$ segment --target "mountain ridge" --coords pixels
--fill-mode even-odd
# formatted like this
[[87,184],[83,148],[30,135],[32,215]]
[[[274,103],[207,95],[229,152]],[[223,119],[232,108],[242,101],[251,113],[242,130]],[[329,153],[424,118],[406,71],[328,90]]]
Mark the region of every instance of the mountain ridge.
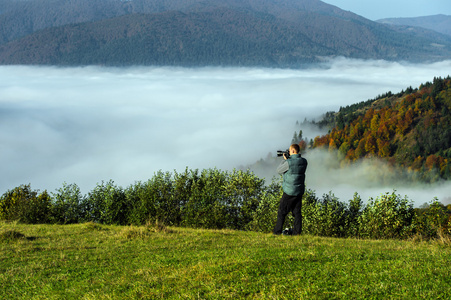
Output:
[[385,18],[376,21],[383,24],[399,26],[406,26],[411,28],[414,27],[419,27],[432,30],[446,35],[451,36],[451,16],[442,14],[437,14],[439,15],[426,16],[406,18]]
[[[434,35],[429,32],[407,32],[368,20],[351,12],[347,12],[318,0],[251,0],[222,2],[218,0],[203,1],[199,0],[135,0],[131,1],[103,0],[95,3],[84,0],[74,0],[66,7],[61,0],[52,0],[53,7],[49,8],[48,3],[42,0],[21,2],[24,11],[37,10],[16,22],[18,27],[28,24],[28,30],[17,30],[16,38],[6,29],[12,25],[4,20],[16,15],[7,5],[0,17],[0,42],[0,64],[113,65],[243,66],[296,67],[338,56],[363,59],[403,60],[416,62],[435,61],[451,58],[451,38],[438,34]],[[46,13],[39,12],[38,4],[50,11]],[[13,0],[0,0],[0,4],[11,4]],[[64,22],[64,13],[68,15]]]

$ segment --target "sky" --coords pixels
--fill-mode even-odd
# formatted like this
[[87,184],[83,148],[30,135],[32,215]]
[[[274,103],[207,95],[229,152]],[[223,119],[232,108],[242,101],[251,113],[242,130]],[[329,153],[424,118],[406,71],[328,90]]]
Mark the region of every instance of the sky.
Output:
[[373,21],[384,18],[407,17],[414,17],[435,15],[440,14],[451,15],[451,0],[321,0],[324,2],[338,7],[346,11],[350,11]]
[[[410,86],[415,87],[438,76],[447,77],[451,68],[451,61],[416,65],[392,62],[337,59],[314,68],[301,70],[253,68],[174,68],[140,67],[126,68],[82,67],[74,68],[19,66],[0,66],[0,194],[23,184],[31,184],[32,189],[52,192],[66,184],[76,183],[85,195],[102,181],[113,180],[116,184],[125,188],[137,181],[147,181],[159,170],[171,172],[175,170],[214,168],[229,170],[251,164],[289,146],[298,121],[318,119],[326,111],[336,111],[341,107],[374,98],[389,91],[396,93]],[[376,184],[384,165],[364,164],[342,170],[329,168],[336,162],[335,157],[319,153],[310,153],[305,156],[309,161],[306,184],[320,195],[333,191],[342,201],[348,201],[356,191],[365,199],[395,190],[404,195],[410,195],[420,204],[430,201],[435,196],[443,198],[449,195],[451,185],[427,187],[393,181],[387,184]],[[313,138],[322,133],[304,128],[304,137]],[[265,176],[269,178],[277,174],[271,168]]]

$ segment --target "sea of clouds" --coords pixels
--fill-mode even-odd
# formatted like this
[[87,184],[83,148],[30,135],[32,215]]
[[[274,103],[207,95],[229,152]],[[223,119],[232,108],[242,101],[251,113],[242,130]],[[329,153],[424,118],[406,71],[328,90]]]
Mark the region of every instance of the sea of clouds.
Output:
[[[326,111],[336,111],[341,107],[374,98],[389,91],[397,93],[410,86],[414,88],[436,77],[447,77],[451,68],[451,61],[427,64],[414,64],[380,61],[337,59],[317,66],[304,69],[239,68],[192,68],[146,67],[110,68],[93,66],[69,68],[26,66],[0,66],[0,194],[19,185],[31,183],[31,188],[53,192],[65,182],[77,184],[85,194],[102,181],[112,180],[124,188],[136,182],[149,179],[159,170],[171,172],[175,170],[213,168],[228,170],[247,165],[289,146],[298,121],[318,119]],[[346,170],[328,169],[319,153],[305,154],[309,161],[306,184],[320,194],[331,191],[345,202],[357,191],[364,199],[395,190],[421,204],[437,197],[444,202],[449,201],[450,184],[414,187],[398,182],[375,186],[371,183],[373,170],[355,167]],[[312,138],[321,133],[304,128],[304,137]]]

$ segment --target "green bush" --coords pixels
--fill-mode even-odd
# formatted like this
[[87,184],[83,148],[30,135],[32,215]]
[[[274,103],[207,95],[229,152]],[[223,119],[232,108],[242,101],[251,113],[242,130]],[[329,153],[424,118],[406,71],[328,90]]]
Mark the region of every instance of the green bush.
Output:
[[141,225],[151,222],[153,223],[157,221],[167,225],[179,225],[180,219],[179,209],[177,201],[174,201],[173,192],[173,182],[171,173],[159,171],[147,182],[137,182],[129,187],[125,190],[126,202],[130,204],[129,207],[128,222],[132,224]]
[[347,227],[346,217],[348,214],[346,205],[338,200],[332,193],[326,194],[323,195],[322,199],[317,199],[313,191],[307,190],[304,196],[303,203],[303,233],[322,236],[342,237],[347,235]]
[[302,205],[302,233],[315,235],[319,231],[317,227],[323,226],[319,223],[318,216],[318,209],[317,204],[319,200],[318,199],[314,191],[310,189],[306,189],[306,190],[303,196]]
[[249,171],[240,171],[234,170],[230,173],[225,172],[225,181],[221,187],[222,199],[222,203],[225,207],[226,219],[224,225],[225,228],[244,230],[252,220],[253,216],[253,213],[257,208],[264,191],[264,180],[257,177],[256,175]]
[[358,221],[362,213],[363,205],[363,203],[361,197],[357,194],[359,193],[355,193],[353,199],[349,200],[349,202],[345,219],[346,225],[346,236],[349,237],[355,237],[359,236],[359,228]]
[[180,200],[174,193],[174,178],[171,173],[159,171],[151,180],[150,182],[153,187],[156,193],[154,196],[154,203],[155,215],[151,220],[156,222],[160,222],[166,225],[171,225],[178,226],[180,223],[180,215],[181,213]]
[[89,193],[87,198],[82,203],[84,213],[83,216],[84,221],[91,221],[106,224],[126,225],[128,222],[129,205],[125,193],[121,187],[116,186],[112,180],[111,180],[106,183],[97,184],[93,191]]
[[154,175],[152,179],[144,183],[139,182],[129,187],[125,192],[127,198],[132,207],[129,216],[129,222],[135,224],[143,224],[149,221],[158,221],[168,225],[173,225],[198,228],[215,228],[244,229],[251,220],[253,213],[257,207],[264,188],[264,180],[260,179],[250,172],[239,171],[227,172],[215,169],[193,170],[186,169],[183,173],[174,172],[175,174],[159,172]]
[[51,208],[51,196],[45,191],[39,195],[38,192],[31,189],[30,184],[26,185],[22,185],[4,193],[0,199],[0,219],[5,220],[16,220],[25,223],[33,224],[46,223],[50,222]]
[[430,204],[425,207],[416,210],[415,218],[413,222],[415,233],[427,238],[435,238],[443,233],[447,234],[451,233],[449,229],[450,229],[451,213],[446,207],[435,198]]
[[[282,191],[280,182],[273,181],[262,193],[260,199],[256,208],[251,214],[251,220],[246,227],[246,229],[259,232],[263,232],[267,233],[272,232],[276,222],[278,209],[280,200],[282,196]],[[291,220],[289,216],[285,222],[289,225]]]
[[150,202],[148,206],[145,200],[149,198],[146,195],[146,184],[141,182],[137,182],[125,189],[125,193],[127,200],[130,204],[130,208],[128,218],[128,223],[135,225],[141,225],[145,224],[148,219],[149,215],[151,214],[150,209],[151,209]]
[[[22,185],[6,192],[0,198],[0,220],[16,220],[26,223],[55,223],[66,224],[84,222],[125,225],[129,224],[140,225],[157,223],[167,226],[181,226],[197,228],[250,230],[262,232],[271,232],[276,222],[279,203],[282,195],[281,179],[275,179],[268,185],[250,171],[238,171],[226,172],[215,169],[193,170],[186,169],[181,173],[158,172],[146,182],[137,182],[124,189],[114,184],[112,180],[98,184],[87,196],[82,195],[77,184],[65,184],[50,196],[45,190],[42,194],[31,189],[30,185]],[[434,238],[451,233],[451,211],[435,199],[431,204],[415,210],[411,201],[398,195],[386,193],[375,199],[370,198],[365,206],[357,192],[347,204],[341,202],[330,192],[318,198],[313,190],[307,189],[302,200],[303,234],[335,237],[386,238],[406,238],[415,234],[430,238]],[[286,219],[284,227],[292,227],[293,217],[290,213]]]
[[[187,196],[181,205],[182,213],[182,225],[190,227],[238,229],[242,230],[248,227],[253,218],[254,212],[257,208],[264,190],[264,180],[259,178],[249,171],[239,171],[225,172],[215,169],[209,169],[201,172],[195,171],[190,173],[188,178],[185,173],[183,184],[190,187],[185,189]],[[176,181],[176,185],[182,185]]]
[[63,187],[56,190],[56,193],[52,193],[53,195],[52,212],[52,222],[60,224],[68,224],[77,223],[84,220],[84,216],[86,212],[83,209],[82,203],[85,203],[85,197],[81,193],[80,188],[75,184],[71,184],[63,183]]
[[415,214],[412,202],[407,199],[407,197],[403,198],[394,192],[391,194],[387,193],[375,199],[371,198],[369,200],[358,219],[359,225],[359,236],[366,238],[373,238],[377,239],[386,238],[407,238],[412,232],[412,222]]
[[35,197],[30,199],[31,201],[24,217],[24,221],[27,223],[36,224],[50,223],[51,219],[51,211],[52,199],[48,192],[44,191]]
[[[355,194],[354,199],[350,200],[349,207],[342,203],[331,193],[324,195],[322,199],[318,199],[314,191],[310,189],[306,189],[302,201],[302,226],[304,234],[318,235],[335,237],[344,236],[355,236],[358,230],[357,219],[361,212],[362,202],[359,196]],[[252,216],[252,220],[247,228],[249,230],[264,232],[272,232],[277,218],[277,213],[280,200],[282,196],[281,182],[274,182],[266,188],[262,195],[258,205]],[[288,214],[283,228],[292,227],[294,219],[292,214]]]
[[226,228],[227,219],[226,200],[223,188],[226,182],[226,174],[216,169],[210,169],[208,170],[203,170],[199,173],[197,172],[193,174],[191,189],[189,193],[189,197],[187,202],[184,206],[182,212],[182,225],[184,226],[198,228]]

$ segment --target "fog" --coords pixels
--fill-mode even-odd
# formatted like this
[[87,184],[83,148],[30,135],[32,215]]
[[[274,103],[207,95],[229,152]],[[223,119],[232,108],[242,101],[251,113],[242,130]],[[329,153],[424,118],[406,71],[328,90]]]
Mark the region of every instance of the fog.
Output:
[[[95,66],[72,68],[20,66],[0,66],[0,194],[19,185],[31,183],[31,188],[53,192],[64,183],[76,183],[86,194],[100,182],[111,180],[124,188],[135,182],[148,180],[159,170],[171,172],[175,170],[213,168],[228,170],[253,163],[278,149],[287,149],[296,128],[296,121],[311,120],[328,111],[336,111],[341,107],[374,98],[389,91],[396,93],[410,86],[415,87],[438,76],[447,77],[451,68],[451,61],[429,64],[413,64],[378,61],[338,59],[306,69],[232,68],[185,68],[151,67],[109,68]],[[373,169],[355,166],[344,170],[329,170],[324,163],[325,159],[319,153],[308,153],[307,186],[320,194],[331,191],[345,202],[357,191],[364,198],[395,190],[420,204],[429,201],[435,196],[444,201],[449,201],[448,195],[451,185],[413,187],[400,182],[371,185]],[[305,129],[303,137],[312,138],[319,133]]]

